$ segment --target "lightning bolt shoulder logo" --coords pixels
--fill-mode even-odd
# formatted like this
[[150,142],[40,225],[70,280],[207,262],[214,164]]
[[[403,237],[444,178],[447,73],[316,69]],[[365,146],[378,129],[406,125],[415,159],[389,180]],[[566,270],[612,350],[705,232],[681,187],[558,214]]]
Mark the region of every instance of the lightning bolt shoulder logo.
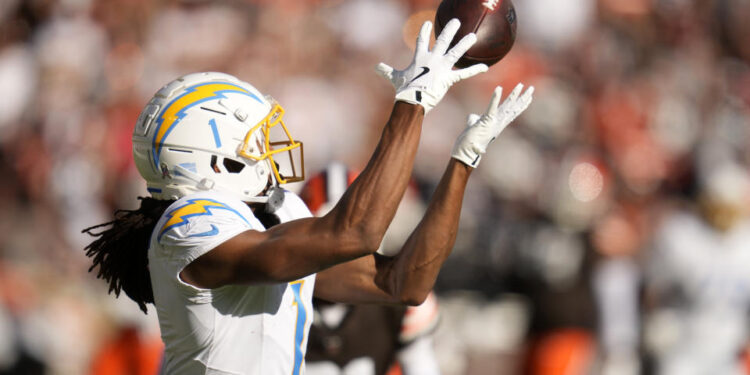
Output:
[[156,128],[152,142],[152,153],[154,165],[158,171],[159,167],[159,160],[163,145],[168,135],[177,127],[189,108],[204,102],[215,99],[227,98],[224,94],[229,93],[238,93],[249,97],[261,103],[264,103],[258,96],[239,85],[226,82],[210,82],[195,85],[187,88],[183,93],[166,105],[157,118],[156,123]]
[[[189,199],[187,203],[168,212],[167,215],[168,219],[162,227],[157,238],[159,239],[167,232],[174,228],[186,225],[191,217],[202,216],[209,216],[213,215],[212,210],[227,210],[234,213],[246,223],[250,225],[247,219],[237,211],[221,202],[210,199]],[[215,225],[211,225],[211,230],[201,233],[191,235],[190,237],[202,237],[215,235],[219,233],[218,229]]]

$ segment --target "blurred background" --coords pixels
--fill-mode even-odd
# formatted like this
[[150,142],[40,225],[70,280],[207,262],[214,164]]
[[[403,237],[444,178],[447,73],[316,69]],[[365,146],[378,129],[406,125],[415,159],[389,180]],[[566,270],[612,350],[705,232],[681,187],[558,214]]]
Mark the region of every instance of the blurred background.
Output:
[[[469,112],[482,112],[496,83],[511,89],[518,81],[537,87],[533,105],[495,142],[468,185],[457,245],[435,285],[441,316],[434,345],[443,374],[747,374],[748,321],[750,302],[750,225],[746,219],[750,201],[750,22],[750,0],[515,0],[519,35],[510,54],[485,74],[457,84],[426,120],[414,170],[416,214],[436,185]],[[87,271],[90,264],[82,249],[90,242],[81,229],[110,220],[116,208],[134,209],[146,191],[131,158],[130,132],[142,107],[163,84],[189,72],[213,70],[233,74],[276,98],[286,109],[286,123],[295,138],[305,142],[306,170],[311,175],[335,160],[360,169],[371,153],[392,107],[393,87],[372,71],[380,60],[401,69],[410,63],[414,39],[421,23],[434,17],[438,0],[249,0],[245,1],[49,0],[0,0],[0,335],[0,374],[143,374],[156,367],[161,349],[154,312],[144,316],[129,299],[108,297],[105,283]]]

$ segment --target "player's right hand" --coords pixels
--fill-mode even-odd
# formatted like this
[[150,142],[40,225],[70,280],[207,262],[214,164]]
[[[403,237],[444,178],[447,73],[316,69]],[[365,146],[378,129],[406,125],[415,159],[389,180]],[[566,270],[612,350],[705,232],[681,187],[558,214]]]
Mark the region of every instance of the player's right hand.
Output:
[[502,87],[496,87],[487,110],[482,116],[474,114],[469,115],[466,128],[459,136],[454,145],[452,152],[452,157],[475,169],[488,146],[500,133],[509,124],[530,105],[535,87],[531,86],[521,94],[524,85],[519,83],[503,102],[499,105],[502,95]]
[[487,64],[477,64],[467,68],[458,70],[451,69],[458,60],[476,41],[476,35],[472,33],[465,35],[453,48],[447,50],[460,25],[460,20],[452,19],[446,25],[437,39],[432,51],[428,50],[430,35],[432,28],[432,23],[428,21],[424,23],[417,38],[415,54],[412,62],[405,70],[395,70],[388,65],[381,63],[376,67],[376,71],[391,82],[396,90],[396,99],[410,103],[422,105],[426,114],[440,101],[451,86],[457,82],[488,70]]

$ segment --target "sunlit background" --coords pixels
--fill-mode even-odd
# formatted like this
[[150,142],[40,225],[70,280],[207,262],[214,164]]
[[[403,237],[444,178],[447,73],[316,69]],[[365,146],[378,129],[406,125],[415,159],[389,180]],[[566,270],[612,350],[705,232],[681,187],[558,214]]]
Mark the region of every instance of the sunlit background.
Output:
[[[515,0],[519,36],[511,53],[487,73],[456,85],[425,121],[414,173],[418,196],[427,199],[440,176],[468,113],[483,111],[495,85],[532,84],[537,88],[532,106],[495,141],[472,178],[466,195],[457,244],[436,285],[442,315],[434,342],[443,374],[742,374],[750,303],[750,226],[747,221],[750,150],[750,0]],[[129,299],[108,297],[105,283],[87,272],[89,262],[82,249],[90,241],[80,230],[111,219],[115,208],[135,208],[146,190],[132,162],[130,136],[139,111],[161,85],[188,72],[215,70],[237,75],[286,107],[286,123],[294,136],[304,142],[308,175],[336,160],[358,169],[368,160],[392,106],[393,88],[372,70],[381,60],[399,69],[409,64],[418,27],[434,15],[438,0],[257,0],[253,1],[41,0],[0,0],[0,339],[0,374],[108,374],[117,356],[130,352],[146,372],[159,360],[160,343],[153,310],[145,317]],[[407,209],[419,211],[419,197]]]

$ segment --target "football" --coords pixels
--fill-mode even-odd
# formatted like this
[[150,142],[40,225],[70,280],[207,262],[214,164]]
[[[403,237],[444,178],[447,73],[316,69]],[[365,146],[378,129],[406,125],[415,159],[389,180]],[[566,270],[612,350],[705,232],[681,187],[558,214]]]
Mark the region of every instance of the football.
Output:
[[439,35],[445,25],[453,18],[457,18],[461,21],[461,25],[450,46],[454,45],[465,35],[474,31],[477,36],[477,41],[454,66],[461,68],[480,63],[490,66],[501,60],[510,50],[514,43],[516,35],[516,13],[511,0],[443,0],[440,4],[436,13],[435,26],[435,35]]

